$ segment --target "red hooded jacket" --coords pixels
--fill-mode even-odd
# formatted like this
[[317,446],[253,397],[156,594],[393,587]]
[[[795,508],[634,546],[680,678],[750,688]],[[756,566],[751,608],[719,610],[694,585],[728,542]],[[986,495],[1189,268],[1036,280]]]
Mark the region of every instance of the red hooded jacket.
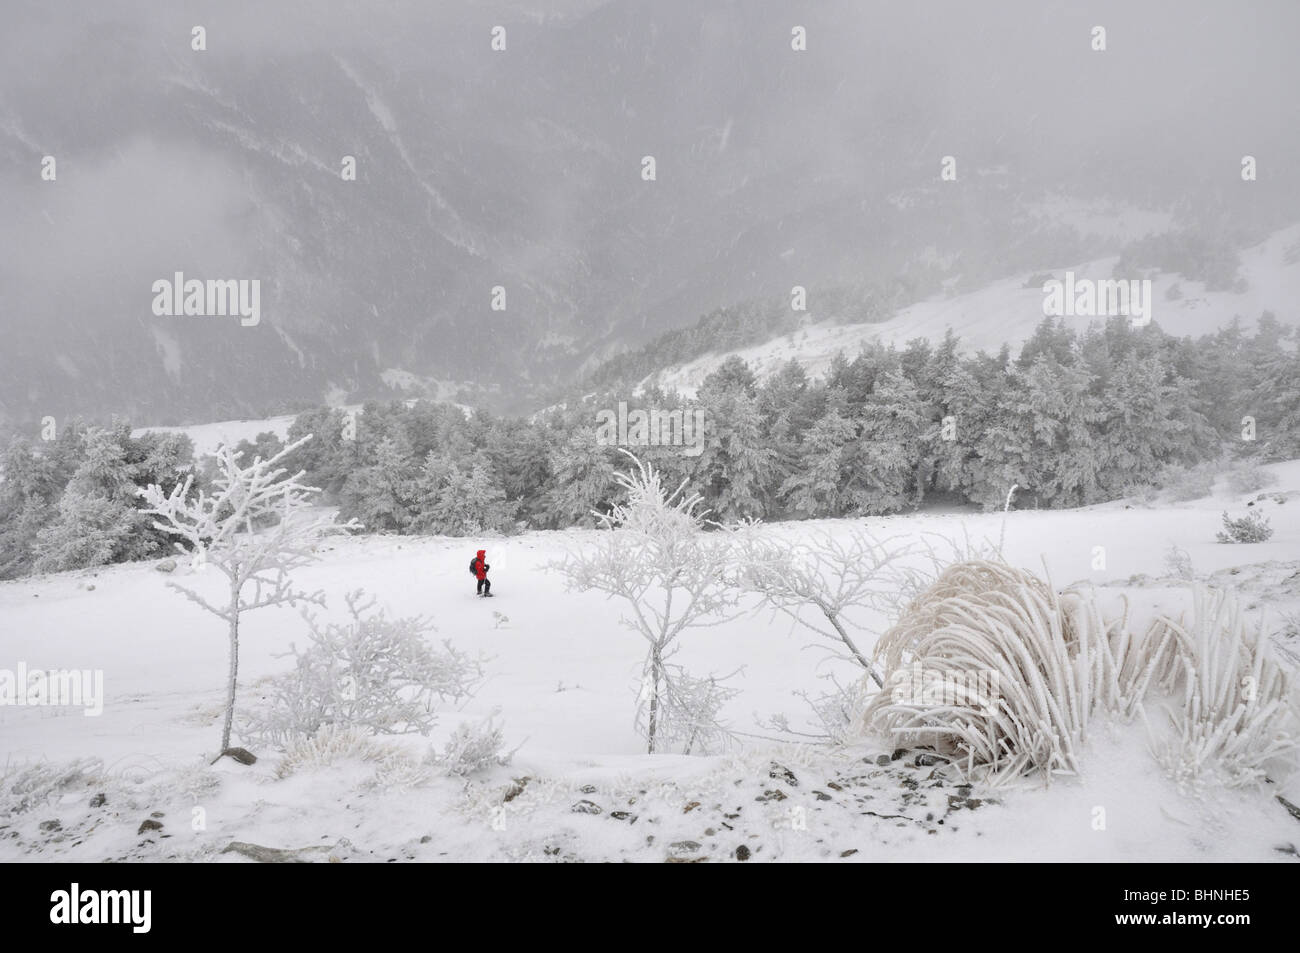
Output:
[[488,565],[485,561],[485,550],[479,550],[476,555],[475,566],[476,570],[475,574],[477,579],[481,580],[487,577]]

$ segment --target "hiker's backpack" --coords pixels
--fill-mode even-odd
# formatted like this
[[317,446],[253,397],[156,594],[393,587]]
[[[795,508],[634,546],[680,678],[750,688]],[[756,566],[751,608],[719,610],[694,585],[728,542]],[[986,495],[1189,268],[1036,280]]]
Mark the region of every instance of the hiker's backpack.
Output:
[[471,574],[477,576],[477,565],[478,561],[477,557],[470,560],[469,566],[469,570]]

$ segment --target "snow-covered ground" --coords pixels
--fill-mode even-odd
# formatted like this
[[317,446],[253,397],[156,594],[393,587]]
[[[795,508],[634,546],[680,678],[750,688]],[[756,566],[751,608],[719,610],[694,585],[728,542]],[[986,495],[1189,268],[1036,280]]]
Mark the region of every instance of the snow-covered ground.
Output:
[[[965,350],[995,353],[1006,343],[1015,351],[1043,320],[1044,294],[1041,284],[1025,287],[1032,275],[1023,272],[968,293],[930,299],[901,310],[886,322],[846,325],[816,320],[805,328],[735,352],[707,354],[684,364],[648,376],[639,386],[655,383],[692,397],[705,378],[733,353],[745,360],[760,378],[772,373],[793,358],[814,377],[823,376],[838,351],[852,358],[864,344],[874,341],[901,346],[911,339],[926,338],[937,344],[951,328]],[[1168,334],[1197,337],[1225,327],[1237,316],[1248,330],[1266,309],[1285,324],[1300,324],[1300,225],[1292,225],[1242,253],[1240,276],[1247,283],[1244,291],[1207,291],[1202,284],[1171,274],[1158,274],[1151,279],[1151,318]],[[1079,279],[1110,280],[1118,258],[1111,257],[1052,269],[1051,274],[1059,280],[1070,270]],[[1068,326],[1081,331],[1098,318],[1069,316],[1063,319]],[[1175,284],[1181,296],[1172,301],[1168,296]],[[815,295],[809,302],[815,316]]]
[[[514,762],[466,781],[410,772],[411,761],[351,758],[277,778],[278,753],[261,749],[257,764],[207,763],[219,736],[227,647],[220,622],[165,586],[169,576],[141,563],[0,583],[0,668],[102,669],[106,703],[98,718],[67,709],[0,706],[0,860],[240,859],[221,850],[234,840],[278,848],[325,847],[315,859],[364,860],[1003,860],[1294,860],[1300,825],[1273,796],[1300,803],[1300,777],[1261,790],[1182,792],[1159,772],[1139,725],[1099,725],[1088,746],[1082,778],[1058,778],[1050,788],[991,792],[957,786],[944,765],[918,765],[911,754],[893,760],[886,741],[869,739],[849,749],[776,744],[757,721],[779,711],[802,723],[806,711],[795,691],[823,689],[822,675],[854,673],[784,620],[758,613],[684,636],[681,662],[696,673],[742,671],[727,717],[742,735],[731,754],[707,757],[647,756],[631,724],[643,645],[619,623],[620,607],[595,594],[568,592],[548,564],[586,534],[534,533],[501,540],[369,537],[332,541],[297,581],[330,594],[332,615],[341,617],[344,593],[362,586],[393,614],[426,614],[457,648],[488,653],[488,681],[462,711],[445,711],[433,737],[389,739],[395,748],[417,755],[442,744],[456,725],[500,711]],[[1277,532],[1267,544],[1215,544],[1223,509],[1239,513],[1260,493],[1140,509],[1120,503],[1073,511],[1014,511],[1005,518],[1005,552],[1014,564],[1040,569],[1044,558],[1058,587],[1081,580],[1124,585],[1136,604],[1152,612],[1164,591],[1133,575],[1162,576],[1164,552],[1174,543],[1189,554],[1197,573],[1242,579],[1249,605],[1261,606],[1274,621],[1300,607],[1300,465],[1299,461],[1272,467],[1280,481],[1257,501]],[[242,638],[241,705],[256,699],[260,680],[286,668],[289,645],[304,642],[305,625],[293,610],[268,609],[247,615]],[[879,533],[999,539],[1002,514],[925,513],[864,521]],[[479,545],[487,546],[497,598],[477,599],[465,564]],[[45,765],[60,782],[35,787],[33,801],[15,813],[14,779],[32,765]],[[816,529],[844,532],[863,520],[771,525],[767,531],[794,540]],[[180,567],[176,576],[216,591],[220,581]],[[1105,549],[1105,569],[1095,570],[1096,547]]]

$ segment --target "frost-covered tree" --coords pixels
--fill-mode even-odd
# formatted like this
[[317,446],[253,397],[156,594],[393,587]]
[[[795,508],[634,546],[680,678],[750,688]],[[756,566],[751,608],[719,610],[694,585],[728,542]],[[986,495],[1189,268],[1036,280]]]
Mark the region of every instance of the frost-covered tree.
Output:
[[1170,367],[1156,356],[1142,357],[1134,353],[1125,356],[1112,370],[1103,393],[1097,452],[1105,465],[1099,478],[1112,497],[1127,487],[1150,482],[1168,461],[1190,462],[1203,456],[1212,445],[1212,432],[1208,423],[1192,406],[1190,382],[1173,376]]
[[120,560],[125,548],[138,530],[137,511],[119,501],[96,495],[83,495],[70,490],[65,493],[59,504],[56,519],[38,533],[36,547],[40,554],[34,565],[36,572],[57,572],[80,568],[105,565]]
[[591,525],[594,519],[593,513],[610,505],[619,495],[620,487],[613,459],[613,448],[599,444],[595,429],[589,425],[574,430],[568,439],[554,448],[550,464],[552,476],[545,500],[545,508],[556,526]]
[[418,505],[419,474],[412,461],[409,444],[404,436],[387,436],[379,442],[373,463],[357,471],[347,480],[341,492],[341,512],[356,518],[370,530],[381,532],[402,532],[407,530],[415,518]]
[[323,604],[323,593],[302,591],[293,585],[291,573],[315,560],[315,544],[326,534],[349,531],[361,527],[354,520],[342,524],[311,512],[313,497],[321,491],[301,483],[302,472],[289,476],[281,463],[311,438],[309,433],[266,460],[259,458],[244,466],[235,450],[222,446],[216,455],[218,470],[210,493],[203,489],[191,495],[192,476],[166,494],[157,484],[140,491],[159,530],[174,537],[176,550],[193,554],[196,565],[215,568],[227,580],[225,602],[213,602],[195,590],[174,581],[167,584],[227,623],[229,658],[225,711],[220,751],[229,749],[236,699],[241,618],[245,612],[274,605]]
[[31,571],[36,555],[35,548],[39,531],[52,520],[55,513],[54,505],[62,491],[63,484],[59,483],[48,456],[36,453],[25,439],[14,437],[0,456],[0,579],[14,578]]
[[844,417],[837,403],[831,403],[823,416],[816,421],[801,447],[802,465],[783,482],[779,492],[796,514],[808,517],[840,516],[845,509],[844,470],[851,454],[851,444],[856,435],[856,428],[852,421]]
[[299,738],[315,736],[322,728],[360,728],[375,734],[427,734],[437,722],[436,703],[440,701],[456,703],[471,696],[483,677],[482,663],[444,641],[443,650],[434,650],[425,640],[433,626],[420,616],[390,618],[358,589],[345,597],[350,621],[324,624],[308,614],[309,642],[304,651],[294,647],[295,668],[271,681],[268,704],[252,714],[250,731],[269,742],[283,745]]
[[876,380],[873,392],[867,399],[859,417],[859,435],[851,451],[850,466],[846,475],[846,490],[856,512],[873,515],[898,511],[919,503],[922,490],[918,480],[918,467],[923,446],[929,442],[931,428],[918,388],[898,369],[885,372]]
[[86,433],[83,457],[63,492],[54,521],[39,532],[36,547],[40,555],[35,564],[37,571],[57,571],[101,565],[150,555],[157,549],[158,539],[145,531],[149,521],[136,505],[135,469],[128,458],[129,428],[123,425],[111,429],[91,428]]
[[476,535],[487,531],[502,532],[510,530],[519,504],[507,500],[485,459],[473,459],[462,462],[432,453],[424,466],[420,487],[421,500],[415,524],[419,531],[452,536]]
[[700,397],[705,423],[705,446],[698,460],[692,484],[701,488],[703,495],[719,518],[728,521],[765,516],[767,488],[774,470],[776,454],[763,440],[761,418],[756,397],[738,383],[726,388],[711,377],[714,387],[702,387]]
[[626,502],[615,504],[607,514],[597,514],[600,533],[572,549],[558,567],[573,589],[600,591],[620,600],[627,610],[621,621],[647,643],[637,721],[647,740],[649,753],[654,753],[665,739],[702,741],[719,735],[720,679],[692,679],[670,661],[685,631],[724,622],[736,599],[724,578],[729,548],[726,533],[706,533],[706,514],[698,494],[686,495],[684,484],[671,491],[663,485],[660,474],[624,450],[634,467],[617,475],[616,482],[626,494]]

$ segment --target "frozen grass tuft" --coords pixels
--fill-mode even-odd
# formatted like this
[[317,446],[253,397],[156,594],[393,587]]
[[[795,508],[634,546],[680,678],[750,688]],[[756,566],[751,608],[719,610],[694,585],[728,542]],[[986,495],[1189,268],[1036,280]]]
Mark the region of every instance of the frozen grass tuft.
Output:
[[1168,774],[1181,784],[1196,786],[1210,776],[1231,787],[1263,783],[1271,768],[1279,773],[1295,769],[1300,735],[1300,706],[1293,678],[1270,656],[1269,641],[1260,628],[1246,625],[1234,593],[1196,587],[1191,620],[1185,623],[1164,618],[1157,623],[1159,641],[1173,646],[1168,655],[1151,658],[1161,684],[1176,697],[1181,691],[1181,704],[1166,709],[1172,734],[1166,739],[1152,742],[1155,755]]
[[1172,778],[1185,785],[1213,772],[1235,786],[1262,781],[1267,765],[1294,766],[1300,734],[1300,716],[1293,679],[1268,656],[1268,639],[1245,628],[1234,596],[1197,585],[1191,622],[1161,618],[1136,637],[1127,627],[1127,614],[1105,621],[1092,592],[1072,589],[1060,594],[1036,575],[999,562],[979,560],[952,564],[916,598],[876,648],[887,673],[886,688],[867,703],[861,727],[885,733],[900,747],[929,746],[961,766],[969,777],[994,786],[1035,776],[1044,780],[1080,771],[1079,751],[1098,708],[1126,718],[1145,714],[1142,703],[1150,695],[1182,698],[1182,705],[1171,713],[1173,740],[1152,740],[1153,752]]

